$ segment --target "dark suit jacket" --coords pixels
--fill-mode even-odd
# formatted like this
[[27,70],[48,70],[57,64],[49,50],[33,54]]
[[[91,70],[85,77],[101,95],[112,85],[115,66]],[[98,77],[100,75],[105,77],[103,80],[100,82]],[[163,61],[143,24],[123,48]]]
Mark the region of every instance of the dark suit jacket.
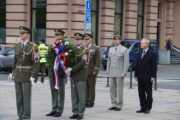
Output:
[[137,77],[139,81],[140,80],[151,80],[151,77],[156,78],[157,68],[157,57],[155,53],[149,49],[144,56],[143,59],[141,58],[142,54],[142,50],[138,55],[138,57],[135,69],[135,77]]

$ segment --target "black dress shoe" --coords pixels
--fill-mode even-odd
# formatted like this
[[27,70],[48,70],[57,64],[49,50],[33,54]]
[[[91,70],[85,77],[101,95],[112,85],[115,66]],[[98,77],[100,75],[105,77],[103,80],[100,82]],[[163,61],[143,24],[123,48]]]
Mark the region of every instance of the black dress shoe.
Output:
[[86,108],[90,108],[94,106],[94,103],[88,103],[88,106],[87,104]]
[[146,111],[143,109],[139,109],[141,110],[137,110],[136,113],[144,113]]
[[149,114],[150,113],[150,109],[149,111],[148,109],[144,111],[144,114]]
[[61,113],[59,112],[55,112],[57,113],[53,116],[56,117],[61,117]]
[[44,80],[41,80],[41,83],[44,83]]
[[34,80],[34,83],[37,83],[37,80]]
[[45,115],[47,116],[54,116],[56,113],[56,111],[52,111],[49,113]]
[[111,107],[107,110],[115,110],[117,108],[115,107]]
[[121,111],[121,108],[116,107],[115,111]]
[[83,119],[83,115],[78,115],[77,120],[79,120]]
[[78,115],[76,114],[72,114],[74,115],[70,116],[70,119],[77,119],[78,117]]
[[88,106],[89,104],[89,102],[87,102],[86,101],[85,106]]

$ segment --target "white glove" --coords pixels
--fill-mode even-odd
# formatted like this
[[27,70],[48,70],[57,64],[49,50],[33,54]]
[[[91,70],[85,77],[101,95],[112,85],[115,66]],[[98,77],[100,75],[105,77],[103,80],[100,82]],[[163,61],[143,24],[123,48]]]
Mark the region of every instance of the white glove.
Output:
[[34,82],[35,78],[31,77],[30,76],[30,81],[33,82]]
[[8,77],[8,80],[13,80],[14,79],[13,74],[14,73],[10,73]]
[[67,68],[66,71],[67,76],[70,76],[71,74],[72,68]]

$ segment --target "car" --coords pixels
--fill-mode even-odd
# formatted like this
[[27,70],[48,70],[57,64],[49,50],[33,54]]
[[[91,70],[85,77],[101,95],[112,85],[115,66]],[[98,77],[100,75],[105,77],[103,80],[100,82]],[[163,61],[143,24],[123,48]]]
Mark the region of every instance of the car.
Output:
[[[121,40],[121,45],[125,46],[128,50],[129,56],[129,61],[133,70],[134,70],[135,66],[136,66],[137,56],[141,49],[140,46],[141,41],[139,40],[123,40],[122,42]],[[159,50],[157,42],[158,41],[152,40],[150,42],[150,49],[154,51],[156,54],[158,59],[157,62],[158,64],[159,58]],[[110,47],[109,47],[103,52],[102,57],[102,65],[104,69],[105,70],[106,70],[107,62],[108,55],[109,51],[109,48],[113,46],[112,44]]]
[[[8,46],[7,48],[7,46],[5,47],[0,46],[0,71],[6,71],[11,72],[13,67],[14,67],[14,63],[15,49],[11,47]],[[46,71],[46,77],[48,74],[48,68],[46,67],[45,73]],[[40,71],[41,73],[41,70]]]
[[8,49],[4,49],[3,51],[0,51],[0,71],[12,71],[12,69],[14,65],[14,58],[15,52],[14,48],[6,48]]

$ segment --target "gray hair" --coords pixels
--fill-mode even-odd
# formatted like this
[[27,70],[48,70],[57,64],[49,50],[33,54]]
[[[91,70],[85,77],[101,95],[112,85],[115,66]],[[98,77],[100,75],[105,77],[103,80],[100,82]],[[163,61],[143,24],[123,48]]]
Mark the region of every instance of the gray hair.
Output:
[[150,44],[150,40],[146,38],[142,38],[142,41],[141,42],[147,43],[149,45]]

